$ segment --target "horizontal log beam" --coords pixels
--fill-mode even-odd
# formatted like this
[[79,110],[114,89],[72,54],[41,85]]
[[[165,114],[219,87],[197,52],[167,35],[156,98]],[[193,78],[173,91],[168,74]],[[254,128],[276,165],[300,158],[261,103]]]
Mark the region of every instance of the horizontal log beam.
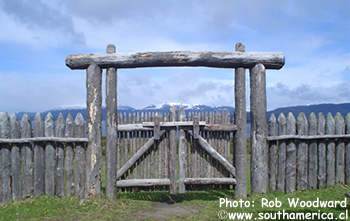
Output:
[[131,68],[154,67],[172,67],[181,66],[196,67],[200,66],[204,67],[223,68],[251,68],[260,63],[264,65],[266,69],[280,69],[283,67],[285,60],[283,53],[278,52],[274,53],[270,52],[213,52],[209,51],[203,52],[179,51],[172,51],[168,52],[154,52],[132,53],[95,54],[89,54],[69,55],[66,59],[66,65],[72,69],[86,69],[91,63],[95,63],[102,68],[108,68],[112,67],[120,69],[121,68]]
[[[228,161],[215,150],[203,137],[199,135],[198,138],[198,139],[200,146],[201,147],[213,158],[219,162],[227,171],[231,173],[234,178],[236,174],[235,172],[235,169],[229,161]],[[193,134],[192,131],[186,131],[191,135]]]
[[20,138],[16,139],[0,138],[0,144],[7,143],[23,143],[40,142],[61,142],[65,143],[84,142],[88,142],[88,139],[86,138],[77,138],[59,137],[36,137],[32,138]]
[[148,128],[144,128],[142,124],[120,124],[122,125],[118,125],[118,132],[121,131],[151,131],[154,129]]
[[[117,183],[117,187],[141,187],[160,186],[169,186],[170,184],[170,180],[166,178],[162,179],[134,179],[118,180]],[[212,184],[221,185],[232,185],[236,184],[236,179],[232,178],[185,178],[183,182],[187,185],[208,185]]]
[[[142,155],[146,153],[149,148],[153,145],[155,141],[154,137],[152,137],[141,147],[139,149],[117,172],[116,180],[117,178],[117,180],[123,176],[137,161]],[[160,134],[161,139],[162,137],[165,132],[163,130]]]
[[[237,130],[237,126],[232,124],[208,124],[204,121],[199,121],[199,126],[205,130],[210,131],[233,131]],[[168,127],[184,127],[184,129],[192,129],[193,125],[193,121],[179,121],[177,122],[160,122],[160,126],[163,130],[164,129]],[[154,127],[154,122],[144,122],[143,121],[142,126],[146,128],[149,127]]]
[[225,185],[236,184],[236,179],[232,178],[185,178],[184,181],[185,184],[190,185],[205,185],[214,184],[221,185],[219,184]]
[[165,178],[166,179],[131,179],[121,180],[117,181],[117,187],[141,187],[160,186],[169,186],[170,184],[170,180]]
[[270,141],[287,140],[293,139],[306,140],[323,139],[346,139],[350,138],[350,134],[344,134],[342,135],[317,135],[309,136],[291,135],[271,136],[267,137],[267,140]]

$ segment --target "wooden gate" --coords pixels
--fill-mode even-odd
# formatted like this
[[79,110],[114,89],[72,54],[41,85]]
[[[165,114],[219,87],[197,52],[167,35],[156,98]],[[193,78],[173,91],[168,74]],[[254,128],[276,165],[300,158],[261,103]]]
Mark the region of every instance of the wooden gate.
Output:
[[[148,189],[160,189],[169,188],[171,193],[183,193],[187,189],[193,189],[214,188],[227,188],[236,183],[235,176],[235,169],[232,164],[232,143],[233,133],[236,129],[235,125],[229,124],[230,116],[228,112],[217,112],[215,120],[214,114],[201,114],[201,120],[197,114],[189,114],[187,118],[182,107],[177,118],[174,107],[169,115],[155,114],[146,115],[142,114],[138,114],[129,115],[129,121],[136,122],[140,121],[143,123],[133,124],[122,124],[118,126],[119,142],[117,166],[118,170],[117,175],[117,186],[121,188],[125,188],[129,190]],[[120,115],[120,122],[125,122],[122,118],[126,119],[126,116]]]

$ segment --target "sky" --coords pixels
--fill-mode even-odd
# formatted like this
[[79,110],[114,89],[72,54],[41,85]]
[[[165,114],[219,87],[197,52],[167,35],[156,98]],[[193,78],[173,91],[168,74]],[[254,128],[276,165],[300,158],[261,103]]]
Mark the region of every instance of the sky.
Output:
[[[49,1],[37,0],[0,0],[0,111],[14,112],[23,111],[42,111],[55,108],[86,106],[86,73],[82,70],[70,70],[65,64],[65,58],[70,54],[104,53],[108,44],[115,44],[118,52],[168,51],[176,50],[211,51],[234,51],[234,45],[238,42],[244,43],[248,52],[283,52],[285,56],[285,66],[280,70],[267,70],[266,76],[267,86],[267,106],[269,110],[280,107],[324,103],[345,103],[350,101],[350,1],[346,0],[321,1],[317,0],[302,1],[288,0],[245,1],[231,0],[157,0],[126,0],[53,0]],[[141,108],[149,105],[173,102],[188,104],[203,104],[213,106],[234,106],[233,81],[235,72],[230,69],[200,68],[177,68],[152,68],[124,69],[118,70],[118,104]],[[247,106],[249,110],[249,75],[247,71]]]

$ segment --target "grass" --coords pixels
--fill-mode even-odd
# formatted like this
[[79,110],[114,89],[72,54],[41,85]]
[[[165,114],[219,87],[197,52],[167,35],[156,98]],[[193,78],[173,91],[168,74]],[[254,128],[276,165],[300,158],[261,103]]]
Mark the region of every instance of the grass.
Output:
[[[271,212],[280,210],[304,212],[318,212],[319,209],[322,212],[333,213],[336,217],[340,212],[345,212],[345,208],[290,208],[288,205],[288,198],[298,198],[301,200],[316,200],[317,197],[323,200],[344,200],[346,192],[350,192],[350,187],[345,185],[337,185],[332,187],[309,191],[300,191],[290,194],[285,194],[278,192],[250,196],[247,200],[255,202],[255,208],[219,208],[219,198],[228,198],[232,200],[233,191],[204,191],[188,192],[184,194],[179,194],[175,196],[171,196],[165,191],[141,192],[120,192],[118,200],[95,199],[82,201],[76,197],[65,197],[61,198],[53,196],[42,196],[37,198],[11,202],[11,203],[0,205],[0,220],[69,220],[152,220],[152,215],[157,212],[152,208],[154,203],[162,202],[172,197],[174,197],[180,201],[174,205],[187,209],[195,208],[196,212],[186,215],[185,217],[169,216],[169,220],[218,220],[218,211],[223,209],[229,212],[251,212],[256,215],[260,212]],[[262,208],[260,202],[263,197],[272,201],[276,198],[283,203],[281,208]],[[349,202],[346,209],[350,208]]]

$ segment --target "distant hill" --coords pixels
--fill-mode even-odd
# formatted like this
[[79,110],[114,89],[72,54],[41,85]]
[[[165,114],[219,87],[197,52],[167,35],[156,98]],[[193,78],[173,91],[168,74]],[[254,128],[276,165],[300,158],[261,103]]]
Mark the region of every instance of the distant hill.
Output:
[[[268,118],[273,112],[277,117],[280,113],[284,113],[286,115],[291,111],[296,117],[300,112],[304,112],[307,116],[312,112],[317,113],[321,112],[325,114],[325,115],[329,112],[334,115],[339,111],[344,117],[350,110],[350,103],[345,103],[341,104],[322,104],[310,105],[294,106],[278,108],[267,112]],[[118,112],[124,112],[128,113],[139,112],[168,112],[172,104],[178,109],[180,108],[180,104],[172,103],[157,105],[150,105],[144,108],[140,109],[136,109],[132,107],[128,106],[118,106]],[[213,107],[205,105],[192,105],[184,104],[184,109],[186,113],[191,112],[203,112],[224,111],[233,112],[235,108],[228,106],[219,106]],[[69,112],[74,118],[77,113],[81,112],[86,120],[86,112],[85,108],[59,108],[42,112],[41,114],[43,118],[50,111],[56,120],[59,113],[62,112],[65,118]],[[27,113],[33,120],[35,113],[31,112]],[[25,112],[19,112],[18,114],[19,120]],[[250,122],[250,114],[248,111],[247,116],[248,122]],[[102,111],[103,117],[103,121],[105,114],[105,107]]]

